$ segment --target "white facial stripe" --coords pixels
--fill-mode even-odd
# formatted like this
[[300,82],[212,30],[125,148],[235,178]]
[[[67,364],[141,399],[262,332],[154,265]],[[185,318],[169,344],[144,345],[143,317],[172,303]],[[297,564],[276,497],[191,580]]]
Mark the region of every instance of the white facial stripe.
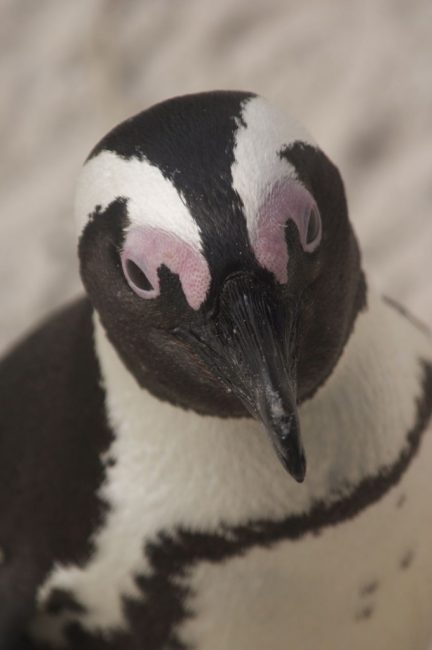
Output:
[[282,148],[295,142],[300,141],[316,146],[315,142],[309,134],[297,121],[288,118],[261,97],[254,97],[246,103],[242,113],[242,119],[246,126],[241,123],[236,133],[234,152],[234,162],[232,166],[233,187],[241,197],[244,207],[248,230],[250,235],[254,234],[260,207],[269,193],[274,184],[284,178],[296,178],[295,169],[289,162],[280,158],[279,153]]
[[103,151],[85,164],[78,183],[76,202],[76,217],[80,234],[97,205],[104,209],[119,196],[128,199],[128,214],[131,227],[143,225],[158,228],[177,236],[195,248],[201,251],[201,238],[199,228],[189,211],[183,198],[169,180],[165,178],[159,168],[150,164],[147,160],[125,159],[110,151]]

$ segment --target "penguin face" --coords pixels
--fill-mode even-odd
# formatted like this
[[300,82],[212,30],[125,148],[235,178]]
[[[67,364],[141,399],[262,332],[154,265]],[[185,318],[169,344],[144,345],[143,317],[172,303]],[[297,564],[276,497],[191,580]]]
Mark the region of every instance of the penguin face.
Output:
[[296,405],[310,396],[323,383],[336,363],[364,298],[358,248],[349,222],[342,181],[338,172],[300,125],[283,117],[263,99],[247,92],[213,92],[175,98],[150,108],[116,127],[94,148],[85,164],[77,192],[77,216],[81,231],[79,251],[83,281],[111,341],[138,382],[159,397],[206,414],[237,417],[249,414],[262,420],[282,462],[298,481],[304,478],[305,462],[299,431]]

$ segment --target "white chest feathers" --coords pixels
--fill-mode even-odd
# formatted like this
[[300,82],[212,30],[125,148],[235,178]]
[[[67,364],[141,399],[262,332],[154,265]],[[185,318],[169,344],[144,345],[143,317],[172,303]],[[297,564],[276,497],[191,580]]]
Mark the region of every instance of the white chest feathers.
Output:
[[[95,553],[85,566],[56,566],[39,592],[40,613],[35,619],[34,634],[54,644],[62,643],[65,623],[77,619],[87,630],[103,632],[127,627],[123,606],[124,598],[143,598],[135,579],[151,570],[144,546],[162,532],[173,533],[177,529],[209,533],[221,531],[221,526],[236,526],[255,521],[273,521],[307,514],[316,503],[334,503],[350,494],[362,480],[395,463],[407,444],[407,435],[415,422],[422,389],[420,358],[431,358],[430,342],[385,304],[370,294],[368,311],[358,317],[354,332],[332,376],[313,399],[302,407],[300,415],[309,469],[304,485],[298,486],[281,467],[262,428],[251,419],[227,420],[200,416],[158,401],[135,383],[107,339],[99,322],[95,318],[95,339],[106,395],[106,410],[115,438],[106,455],[106,479],[98,496],[110,506],[104,524],[93,536]],[[300,540],[281,542],[269,548],[251,548],[249,553],[222,564],[199,563],[188,574],[195,597],[193,605],[199,616],[185,624],[184,637],[208,650],[235,648],[281,650],[289,642],[297,650],[315,647],[337,649],[322,637],[323,616],[333,625],[337,616],[348,608],[350,624],[364,613],[372,600],[358,594],[372,581],[390,574],[405,554],[421,545],[413,527],[420,525],[420,517],[427,514],[432,522],[432,508],[423,513],[424,503],[412,509],[410,517],[396,525],[392,517],[401,494],[390,493],[352,521],[326,530],[318,537],[309,535]],[[43,604],[54,588],[69,590],[83,607],[83,613],[67,612],[54,618],[43,613]],[[425,489],[426,473],[424,460],[417,470],[420,476],[409,478],[406,487],[417,500]],[[266,645],[261,637],[269,634],[270,619],[282,628],[274,635],[275,645]],[[239,614],[229,627],[223,627],[223,611],[232,613],[233,607]],[[285,636],[297,616],[296,641]],[[391,602],[410,605],[393,590]],[[391,530],[391,552],[384,535]],[[430,569],[424,550],[420,563]],[[300,645],[301,634],[313,645]],[[394,645],[395,650],[422,647]],[[347,588],[352,591],[352,601],[346,601]],[[426,446],[430,464],[432,457],[431,445]],[[219,629],[218,642],[210,640]],[[390,577],[386,587],[392,592]]]

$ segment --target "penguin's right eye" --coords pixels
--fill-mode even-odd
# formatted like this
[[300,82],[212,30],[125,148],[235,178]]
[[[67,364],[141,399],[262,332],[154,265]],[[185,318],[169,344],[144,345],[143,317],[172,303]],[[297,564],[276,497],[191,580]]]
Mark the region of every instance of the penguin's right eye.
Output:
[[210,274],[208,265],[201,251],[196,247],[184,241],[176,235],[157,228],[141,226],[129,229],[126,235],[123,248],[120,253],[120,259],[125,279],[132,290],[140,297],[146,299],[154,299],[160,295],[160,286],[159,269],[165,267],[179,278],[184,295],[191,308],[197,311],[205,299],[210,283]]
[[136,287],[142,291],[150,291],[154,290],[154,288],[144,272],[142,270],[136,263],[129,259],[126,262],[126,276],[129,284]]
[[156,297],[159,292],[155,289],[154,285],[150,280],[147,274],[142,268],[143,264],[139,264],[127,255],[123,255],[121,260],[124,276],[129,286],[139,297],[147,299]]

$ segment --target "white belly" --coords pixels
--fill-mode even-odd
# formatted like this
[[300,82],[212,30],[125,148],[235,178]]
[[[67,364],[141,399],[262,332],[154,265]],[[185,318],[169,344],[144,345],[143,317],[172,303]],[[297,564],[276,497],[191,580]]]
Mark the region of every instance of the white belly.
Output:
[[[291,516],[306,516],[314,503],[346,497],[367,476],[375,476],[381,467],[392,467],[409,447],[406,435],[418,424],[425,396],[419,359],[430,356],[430,342],[420,337],[414,352],[406,353],[400,343],[408,326],[403,320],[394,335],[385,318],[388,308],[378,315],[386,324],[386,340],[397,344],[385,358],[380,344],[362,330],[377,331],[377,317],[372,310],[358,321],[357,332],[328,383],[300,410],[309,472],[303,485],[296,485],[282,468],[258,423],[248,420],[221,420],[197,415],[160,402],[139,387],[123,366],[98,325],[96,339],[107,396],[107,413],[116,436],[107,455],[117,462],[108,469],[99,497],[110,506],[105,522],[93,535],[94,554],[84,566],[56,566],[41,587],[38,597],[39,611],[33,627],[34,635],[57,646],[64,640],[65,625],[76,620],[90,633],[106,635],[130,628],[123,602],[146,598],[136,583],[136,576],[151,576],[155,569],[145,551],[146,542],[158,543],[160,532],[175,540],[176,529],[219,534],[221,523],[233,528],[255,520],[279,521]],[[292,541],[281,541],[265,548],[255,545],[220,562],[198,561],[172,579],[184,583],[188,594],[184,607],[193,614],[178,622],[173,632],[186,644],[201,650],[426,650],[432,624],[432,433],[424,433],[420,451],[398,484],[382,498],[351,519]],[[69,611],[55,618],[46,612],[45,603],[54,589],[68,590],[85,610],[81,613]],[[402,380],[389,388],[389,378]]]
[[[294,541],[280,541],[267,547],[253,546],[243,554],[236,554],[220,562],[200,561],[187,570],[183,578],[173,578],[185,586],[189,595],[184,607],[193,614],[176,627],[175,632],[187,647],[205,650],[426,650],[432,631],[432,502],[431,498],[432,430],[424,434],[420,452],[402,478],[401,482],[376,503],[367,507],[352,519],[324,527],[319,534],[310,533]],[[70,586],[88,608],[89,616],[71,615],[68,620],[76,620],[92,631],[99,626],[96,603],[100,604],[105,620],[115,621],[119,596],[112,564],[100,561],[100,571],[91,576],[96,565],[65,571],[56,586]],[[62,629],[66,619],[62,617],[50,618],[40,614],[35,621],[35,633],[56,645],[61,642]],[[125,553],[123,563],[117,555],[116,568],[123,573],[122,583],[134,582],[134,576],[146,570],[141,562],[134,565]],[[134,596],[142,599],[143,595],[135,591]],[[138,544],[142,550],[144,545],[142,538]]]
[[420,456],[414,461],[398,486],[390,491],[380,502],[367,508],[354,519],[325,529],[317,537],[310,534],[296,541],[283,541],[269,548],[255,548],[245,555],[220,563],[201,563],[189,574],[188,581],[194,595],[189,605],[195,614],[182,629],[181,639],[200,650],[364,650],[425,650],[432,635],[432,504],[431,495],[432,436],[430,432],[425,437]]

